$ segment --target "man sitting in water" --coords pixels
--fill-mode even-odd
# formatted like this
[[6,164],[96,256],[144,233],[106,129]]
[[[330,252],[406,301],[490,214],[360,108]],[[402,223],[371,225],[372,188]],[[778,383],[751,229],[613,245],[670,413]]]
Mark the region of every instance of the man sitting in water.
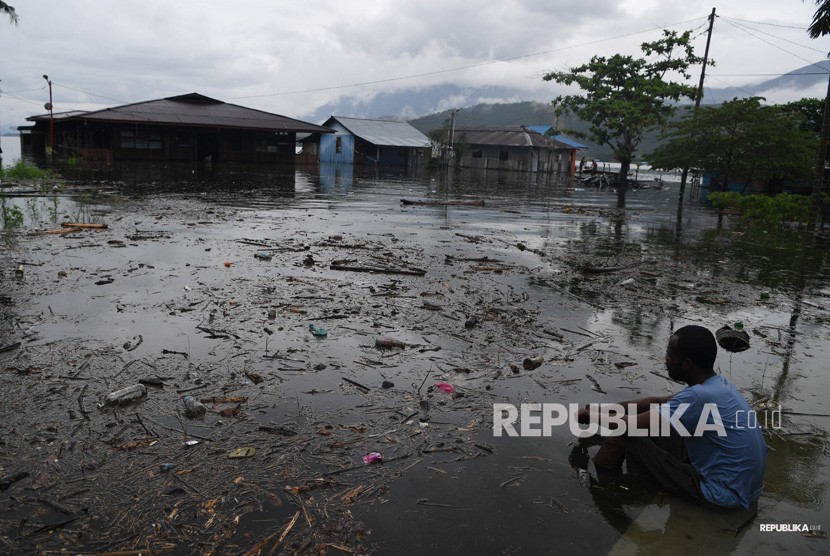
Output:
[[[670,337],[666,355],[666,364],[670,378],[687,383],[688,387],[672,396],[647,398],[622,404],[628,413],[628,404],[636,404],[636,429],[648,431],[654,411],[680,425],[671,424],[671,436],[612,436],[606,439],[593,459],[599,468],[619,468],[626,459],[629,474],[650,476],[665,490],[687,495],[698,501],[723,507],[747,507],[762,494],[767,449],[760,428],[754,419],[749,423],[750,407],[739,391],[728,381],[713,370],[717,352],[717,343],[712,333],[704,327],[693,325],[680,328]],[[587,406],[578,413],[579,423],[600,422],[600,414]],[[700,435],[695,435],[702,415],[704,426]]]

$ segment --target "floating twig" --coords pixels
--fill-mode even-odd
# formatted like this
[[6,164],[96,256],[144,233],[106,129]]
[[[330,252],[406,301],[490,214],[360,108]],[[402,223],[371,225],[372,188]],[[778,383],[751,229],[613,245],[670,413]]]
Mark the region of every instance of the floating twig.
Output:
[[371,389],[368,387],[350,379],[345,377],[341,377],[343,380],[361,389],[365,392],[369,392]]

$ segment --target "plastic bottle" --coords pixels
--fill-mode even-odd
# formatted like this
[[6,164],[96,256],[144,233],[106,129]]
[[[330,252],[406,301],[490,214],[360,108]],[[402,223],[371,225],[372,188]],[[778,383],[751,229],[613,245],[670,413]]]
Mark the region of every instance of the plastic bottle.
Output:
[[422,422],[428,422],[430,419],[430,413],[429,415],[430,405],[427,400],[420,400],[420,406],[421,414],[419,420]]
[[185,416],[189,418],[196,418],[204,416],[206,408],[201,402],[192,396],[187,395],[182,399],[185,410]]
[[137,384],[115,391],[107,395],[104,400],[104,405],[122,404],[145,396],[147,392],[146,387],[142,384]]

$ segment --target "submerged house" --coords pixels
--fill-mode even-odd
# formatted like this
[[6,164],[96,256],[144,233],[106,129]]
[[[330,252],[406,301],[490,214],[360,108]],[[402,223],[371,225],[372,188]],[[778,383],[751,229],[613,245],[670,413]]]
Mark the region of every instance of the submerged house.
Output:
[[[404,167],[411,169],[427,158],[429,150],[429,140],[425,135],[406,122],[384,120],[351,118],[332,115],[322,126],[333,130],[334,134],[313,136],[304,141],[304,151],[318,149],[320,164],[337,163],[370,166]],[[315,148],[314,141],[319,143]]]
[[35,125],[20,128],[21,134],[35,156],[45,155],[52,139],[51,125],[54,127],[54,151],[62,156],[77,156],[85,159],[111,161],[115,160],[194,161],[294,163],[297,134],[330,134],[332,130],[288,117],[227,103],[194,93],[92,111],[76,111],[27,117]]
[[528,126],[465,125],[455,127],[455,141],[469,145],[459,160],[461,167],[537,172],[562,172],[573,173],[575,167],[576,151],[583,146],[566,138],[551,138]]
[[528,126],[528,128],[551,138],[554,142],[554,147],[557,151],[558,159],[557,157],[558,165],[553,171],[575,174],[577,167],[577,151],[581,149],[586,149],[589,147],[571,138],[561,134],[554,133],[555,130],[549,126]]

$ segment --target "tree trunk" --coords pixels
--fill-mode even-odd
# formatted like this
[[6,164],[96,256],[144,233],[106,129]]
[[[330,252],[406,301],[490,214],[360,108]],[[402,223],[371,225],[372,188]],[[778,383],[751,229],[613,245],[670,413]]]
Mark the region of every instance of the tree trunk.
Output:
[[625,208],[625,200],[628,183],[628,178],[627,178],[630,167],[630,160],[625,160],[621,162],[620,172],[618,176],[617,193],[617,208],[621,209]]

